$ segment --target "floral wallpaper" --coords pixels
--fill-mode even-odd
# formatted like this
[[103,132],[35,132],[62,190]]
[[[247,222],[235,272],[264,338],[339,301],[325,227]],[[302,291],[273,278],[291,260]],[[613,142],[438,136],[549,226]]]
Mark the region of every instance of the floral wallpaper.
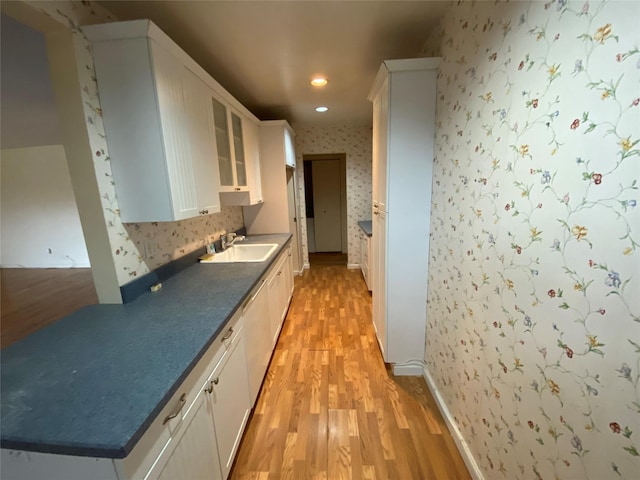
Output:
[[359,264],[360,247],[359,240],[360,230],[357,221],[371,219],[371,204],[372,126],[351,126],[347,125],[333,126],[317,126],[293,125],[296,135],[296,145],[297,167],[302,237],[305,264],[309,263],[305,208],[305,199],[303,169],[303,155],[317,154],[346,153],[347,229],[348,241],[348,264]]
[[[223,207],[220,213],[178,222],[138,224],[123,224],[120,220],[119,209],[111,169],[106,137],[101,115],[101,110],[90,44],[79,26],[118,20],[98,4],[87,1],[77,2],[62,0],[54,2],[25,2],[68,27],[74,35],[79,78],[82,90],[88,135],[93,152],[93,160],[115,266],[120,287],[157,267],[205,245],[205,239],[210,240],[218,237],[221,231],[237,230],[243,226],[242,207]],[[151,238],[157,245],[157,252],[153,257],[145,258],[144,243]]]
[[640,223],[638,180],[640,176],[640,2],[558,0],[545,2],[459,2],[451,7],[442,23],[444,35],[424,51],[440,51],[443,59],[439,76],[429,275],[426,366],[485,479],[637,479],[640,474]]

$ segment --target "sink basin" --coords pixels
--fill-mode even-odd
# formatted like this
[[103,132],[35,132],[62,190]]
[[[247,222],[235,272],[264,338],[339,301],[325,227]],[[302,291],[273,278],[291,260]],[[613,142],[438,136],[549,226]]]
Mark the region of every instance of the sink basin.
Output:
[[222,252],[214,254],[212,257],[201,261],[201,263],[224,263],[247,262],[261,262],[266,260],[276,249],[278,245],[276,244],[234,244]]

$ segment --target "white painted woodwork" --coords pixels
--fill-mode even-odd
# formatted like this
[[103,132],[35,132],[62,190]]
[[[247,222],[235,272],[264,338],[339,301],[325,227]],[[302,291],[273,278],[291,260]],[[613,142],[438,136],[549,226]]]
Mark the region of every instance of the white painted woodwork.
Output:
[[113,460],[104,458],[76,457],[61,455],[53,455],[42,453],[1,449],[0,457],[2,480],[17,480],[21,479],[40,480],[98,479],[111,480],[119,480],[116,471]]
[[101,192],[96,174],[96,167],[93,161],[88,161],[94,154],[86,123],[86,106],[78,73],[84,67],[78,63],[80,48],[77,44],[74,33],[67,29],[60,31],[59,24],[43,13],[35,14],[36,10],[19,3],[10,4],[3,2],[3,11],[10,7],[20,11],[23,7],[29,11],[26,15],[45,29],[48,59],[55,96],[58,115],[61,122],[64,147],[71,180],[89,256],[93,278],[100,303],[123,303],[119,285],[126,282],[118,275],[113,258],[114,252],[110,238],[110,231],[106,219],[110,214],[105,212]]
[[264,279],[254,291],[243,307],[243,315],[246,328],[246,343],[247,365],[251,406],[255,404],[273,349],[269,313],[269,301],[267,285],[267,279]]
[[181,478],[220,480],[224,478],[221,471],[215,432],[213,428],[213,418],[207,409],[206,398],[208,394],[205,390],[201,388],[192,407],[193,412],[190,416],[188,424],[180,437],[170,439],[170,444],[175,442],[175,447],[171,450],[169,444],[158,458],[143,480],[173,480]]
[[283,321],[286,316],[288,309],[289,304],[292,298],[294,290],[294,246],[292,243],[287,250],[287,257],[284,269],[285,280],[286,284],[286,290],[287,294],[282,317]]
[[342,227],[341,188],[341,181],[340,160],[313,160],[312,165],[312,174],[314,205],[315,237],[315,244],[316,252],[342,252]]
[[296,166],[295,146],[294,139],[294,135],[293,131],[285,121],[284,132],[285,164],[290,167],[295,168]]
[[259,142],[264,204],[243,209],[245,224],[248,234],[292,233],[289,225],[288,208],[286,162],[287,150],[293,151],[293,132],[286,121],[263,121],[259,130]]
[[[386,307],[388,299],[387,288],[386,235],[387,231],[386,222],[386,213],[382,210],[374,210],[372,222],[372,250],[373,256],[372,287],[372,317],[375,330],[382,353],[383,358],[385,362],[392,363],[388,356],[387,343],[387,323],[388,319],[387,314]],[[406,284],[410,279],[405,279]]]
[[384,61],[368,98],[373,102],[373,232],[372,241],[373,319],[385,361],[394,364],[395,373],[408,373],[413,362],[421,362],[424,357],[431,192],[435,122],[436,80],[439,59],[422,58],[418,59]]
[[243,208],[245,226],[249,234],[291,233],[293,237],[294,258],[298,259],[294,266],[298,273],[302,273],[303,265],[301,256],[302,248],[298,223],[296,188],[296,177],[291,166],[295,166],[295,149],[294,140],[295,134],[287,122],[283,120],[277,121],[262,121],[260,128],[260,158],[262,177],[262,190],[264,198],[264,204]]
[[372,289],[371,284],[371,277],[370,273],[371,269],[370,265],[371,251],[371,238],[362,231],[360,233],[360,267],[366,284],[369,291],[373,290]]
[[232,165],[234,182],[229,186],[221,186],[220,193],[222,204],[243,206],[260,205],[263,201],[262,175],[260,161],[261,154],[260,149],[260,126],[258,122],[229,108],[228,121],[230,132],[230,138]]
[[[251,406],[246,358],[245,339],[244,332],[237,335],[227,354],[209,377],[207,387],[212,387],[212,392],[207,394],[210,405],[209,410],[213,416],[222,478],[226,479],[233,463],[242,435],[250,414]],[[212,478],[208,476],[187,475],[183,473],[172,478]]]
[[286,175],[287,177],[287,191],[288,209],[289,231],[293,235],[292,242],[292,266],[294,273],[301,275],[303,270],[302,244],[300,240],[301,236],[299,228],[300,223],[299,220],[300,216],[296,193],[298,191],[295,173],[293,169],[287,169]]
[[214,118],[211,106],[212,91],[202,80],[188,69],[185,76],[185,87],[184,92],[191,145],[193,167],[195,176],[197,203],[200,214],[211,214],[220,212],[220,198],[218,194],[219,178],[219,172],[216,159],[216,144]]
[[[123,222],[172,221],[220,211],[220,203],[242,205],[262,202],[258,141],[259,121],[213,79],[167,36],[148,20],[88,26],[83,28],[92,42],[97,77],[116,191]],[[230,162],[238,161],[242,186],[239,191],[234,162],[234,185],[231,196],[217,197],[225,171],[218,171],[218,151],[224,147],[220,133],[213,125],[213,97],[226,108]]]
[[267,285],[269,301],[269,318],[271,339],[272,347],[274,348],[286,316],[293,293],[294,286],[293,275],[293,264],[292,245],[290,244],[280,255],[269,272],[267,279]]
[[143,38],[97,42],[93,46],[94,58],[113,175],[122,222],[171,221],[198,215],[197,196],[195,190],[195,174],[193,169],[182,82],[186,74],[185,68],[178,60],[152,40]]

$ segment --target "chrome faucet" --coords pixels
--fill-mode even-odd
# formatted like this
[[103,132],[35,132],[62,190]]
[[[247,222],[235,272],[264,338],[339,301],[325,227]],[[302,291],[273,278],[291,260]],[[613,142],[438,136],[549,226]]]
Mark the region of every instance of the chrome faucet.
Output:
[[241,241],[245,239],[245,236],[241,235],[239,236],[235,233],[233,232],[229,232],[231,233],[223,234],[221,236],[221,246],[223,251],[234,244],[237,241]]

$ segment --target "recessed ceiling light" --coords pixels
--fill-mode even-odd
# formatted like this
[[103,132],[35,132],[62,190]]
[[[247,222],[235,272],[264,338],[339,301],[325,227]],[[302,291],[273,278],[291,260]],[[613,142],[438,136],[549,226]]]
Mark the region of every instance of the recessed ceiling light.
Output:
[[324,106],[320,106],[315,108],[316,111],[322,113],[328,111],[328,107]]
[[328,82],[328,81],[326,78],[322,77],[316,77],[312,79],[310,83],[314,86],[317,87],[325,86]]

